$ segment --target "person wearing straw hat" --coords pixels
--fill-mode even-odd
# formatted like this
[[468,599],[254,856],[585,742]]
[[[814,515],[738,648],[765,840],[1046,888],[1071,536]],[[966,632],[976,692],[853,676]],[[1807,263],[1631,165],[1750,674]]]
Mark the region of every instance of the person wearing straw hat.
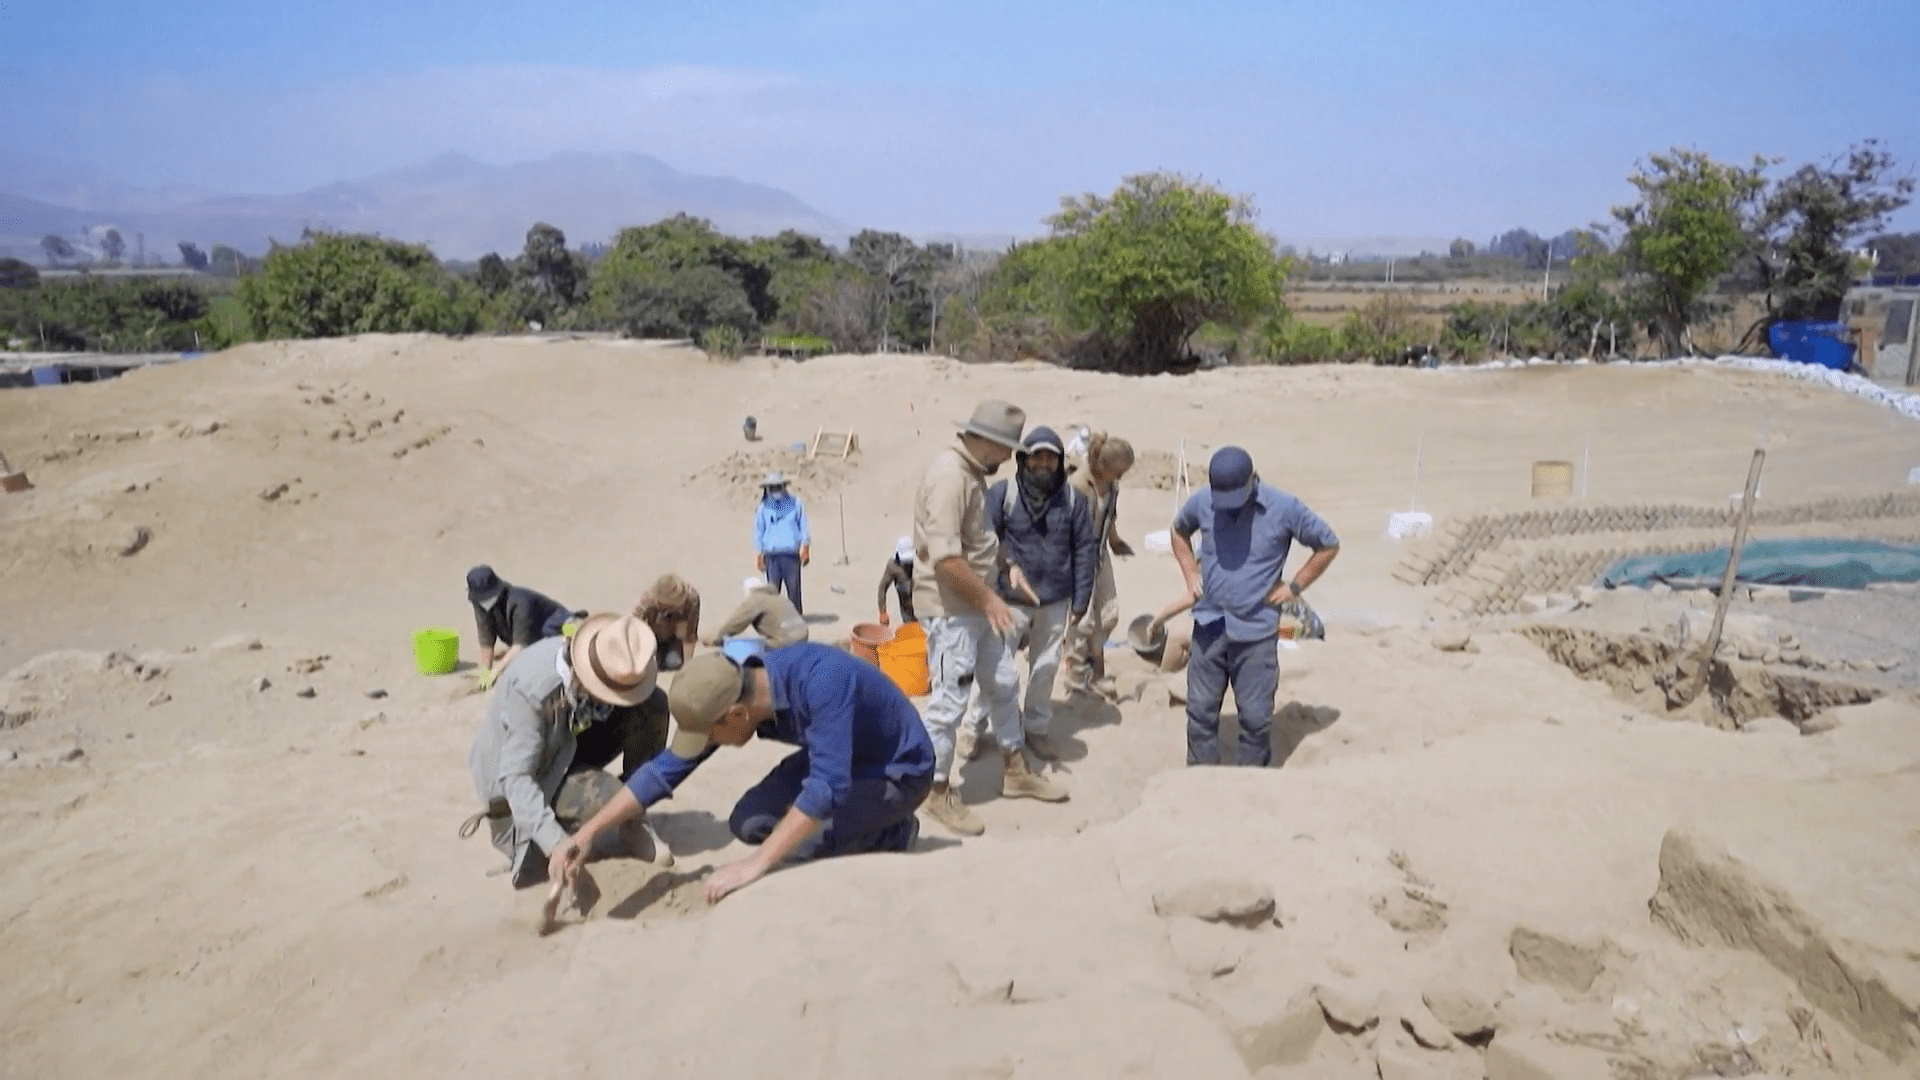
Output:
[[[1271,721],[1278,680],[1278,633],[1283,607],[1298,599],[1338,555],[1339,541],[1332,529],[1297,498],[1260,481],[1250,454],[1236,446],[1222,446],[1209,462],[1209,488],[1194,492],[1177,514],[1170,529],[1171,546],[1192,605],[1193,631],[1187,667],[1187,765],[1229,764],[1218,745],[1219,714],[1228,688],[1233,689],[1240,726],[1238,765],[1264,767],[1271,763]],[[1282,579],[1286,561],[1295,539],[1313,552],[1291,581]],[[1197,555],[1191,536],[1197,531],[1205,533]]]
[[784,591],[796,611],[804,612],[801,588],[801,569],[810,563],[810,532],[803,502],[789,490],[789,480],[782,471],[768,472],[761,483],[762,495],[754,520],[754,537],[756,548],[756,569],[763,573],[776,591]]
[[767,649],[774,649],[808,640],[810,632],[804,617],[763,578],[756,576],[744,579],[742,585],[745,598],[705,643],[713,647],[722,647],[726,639],[752,629],[765,639]]
[[[467,593],[474,612],[480,648],[478,683],[481,690],[489,689],[500,674],[525,648],[542,639],[562,635],[567,624],[577,617],[584,618],[585,612],[572,612],[542,593],[503,581],[489,565],[474,566],[467,574]],[[494,649],[503,643],[506,650],[496,658]]]
[[903,624],[917,622],[913,601],[913,570],[915,559],[913,539],[908,536],[898,538],[893,556],[888,560],[878,587],[877,600],[878,615],[876,621],[883,626],[891,625],[887,607],[887,596],[889,588],[893,590]]
[[721,746],[743,746],[754,736],[798,747],[738,800],[728,820],[734,837],[758,848],[750,857],[719,868],[706,882],[706,898],[712,903],[753,882],[784,860],[801,861],[869,852],[910,851],[919,831],[915,814],[932,784],[935,750],[911,702],[880,669],[836,647],[803,642],[737,662],[723,653],[707,652],[693,659],[674,679],[668,696],[676,730],[666,752],[644,765],[556,856],[549,872],[564,880],[600,835],[644,816],[646,809],[669,796]]
[[[991,715],[1016,709],[1012,690],[993,677],[976,680],[976,674],[995,672],[1014,632],[1013,615],[994,587],[1003,567],[1000,545],[987,513],[985,479],[1021,448],[1025,411],[1002,400],[981,401],[968,421],[958,424],[958,440],[935,456],[925,470],[916,497],[914,527],[914,604],[927,638],[930,694],[923,718],[937,755],[933,786],[926,803],[930,816],[960,835],[979,835],[985,828],[951,784],[958,731],[967,710],[969,693],[978,681]],[[1002,796],[1058,800],[1060,789],[1028,764],[1023,737],[1009,747],[1003,745]]]
[[[571,638],[546,638],[522,650],[505,669],[470,749],[469,764],[476,795],[486,809],[472,816],[460,830],[467,837],[485,820],[494,846],[508,858],[515,889],[544,881],[551,858],[567,841],[569,830],[586,822],[622,789],[620,784],[667,747],[669,728],[668,694],[658,687],[654,635],[636,616],[604,614],[587,618]],[[606,834],[589,852],[595,857],[623,854],[670,866],[671,854],[643,822],[619,831]],[[604,770],[617,756],[622,760],[618,777]]]

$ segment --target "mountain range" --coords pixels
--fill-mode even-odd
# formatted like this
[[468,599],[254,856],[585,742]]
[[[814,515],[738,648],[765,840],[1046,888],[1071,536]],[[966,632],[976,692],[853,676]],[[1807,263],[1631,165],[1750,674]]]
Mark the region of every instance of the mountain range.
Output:
[[132,257],[140,236],[149,255],[177,261],[179,241],[193,242],[206,251],[219,243],[253,255],[266,251],[269,241],[295,242],[305,228],[372,233],[426,245],[443,258],[471,259],[490,252],[517,253],[530,225],[543,220],[561,228],[571,245],[610,241],[621,227],[651,223],[680,211],[709,219],[723,232],[741,236],[774,234],[789,227],[842,244],[851,230],[786,191],[733,178],[690,174],[644,154],[575,152],[506,166],[491,166],[460,154],[446,154],[418,164],[287,195],[233,195],[188,188],[141,189],[85,183],[50,173],[0,172],[0,254],[42,262],[41,239],[49,233],[61,234],[82,251],[95,250],[106,228],[118,229]]

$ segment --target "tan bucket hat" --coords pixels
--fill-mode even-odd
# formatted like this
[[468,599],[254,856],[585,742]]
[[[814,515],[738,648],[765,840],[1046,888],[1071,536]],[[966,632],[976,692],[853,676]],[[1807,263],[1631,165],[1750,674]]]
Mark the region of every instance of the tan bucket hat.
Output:
[[678,758],[689,760],[699,757],[708,747],[712,728],[722,714],[741,698],[743,670],[722,652],[712,651],[696,655],[677,673],[669,689],[669,708],[677,727],[667,748]]
[[1022,448],[1021,441],[1026,415],[1021,408],[999,400],[990,399],[980,402],[969,421],[956,424],[963,434],[972,434],[996,443],[1017,452]]
[[644,621],[633,615],[600,614],[589,617],[578,629],[570,643],[570,662],[574,673],[588,693],[597,700],[614,705],[636,705],[646,700],[657,686],[656,636]]

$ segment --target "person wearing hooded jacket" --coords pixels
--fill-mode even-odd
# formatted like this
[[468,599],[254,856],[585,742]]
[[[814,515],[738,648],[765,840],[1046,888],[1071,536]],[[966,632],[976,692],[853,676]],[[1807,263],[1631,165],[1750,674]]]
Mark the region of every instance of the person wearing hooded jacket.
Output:
[[1010,644],[1023,643],[1028,665],[1025,698],[1018,698],[1018,647],[1004,649],[994,670],[985,674],[1000,684],[999,702],[1019,704],[996,709],[987,704],[995,695],[977,694],[971,703],[975,730],[989,723],[1003,750],[1023,744],[1042,760],[1058,760],[1058,749],[1051,744],[1052,695],[1069,629],[1088,615],[1099,567],[1101,541],[1086,499],[1067,482],[1064,446],[1054,430],[1040,425],[1028,433],[1016,458],[1015,476],[992,485],[987,497],[988,519],[999,537],[1004,568],[997,586],[1015,618]]
[[756,549],[756,569],[763,573],[776,592],[784,592],[796,611],[804,612],[801,585],[801,569],[810,563],[810,532],[804,504],[790,490],[789,480],[783,472],[772,471],[762,481],[762,496],[754,519],[754,538]]

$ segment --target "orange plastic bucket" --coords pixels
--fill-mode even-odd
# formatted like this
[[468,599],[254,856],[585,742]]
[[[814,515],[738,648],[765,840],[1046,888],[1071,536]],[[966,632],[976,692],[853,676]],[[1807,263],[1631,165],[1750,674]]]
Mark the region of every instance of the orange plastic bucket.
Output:
[[894,638],[894,633],[889,628],[876,623],[860,623],[854,625],[850,632],[850,650],[854,655],[878,666],[879,662],[878,651]]
[[921,626],[916,622],[902,624],[890,640],[877,648],[879,668],[909,697],[925,696],[930,690],[926,641]]

